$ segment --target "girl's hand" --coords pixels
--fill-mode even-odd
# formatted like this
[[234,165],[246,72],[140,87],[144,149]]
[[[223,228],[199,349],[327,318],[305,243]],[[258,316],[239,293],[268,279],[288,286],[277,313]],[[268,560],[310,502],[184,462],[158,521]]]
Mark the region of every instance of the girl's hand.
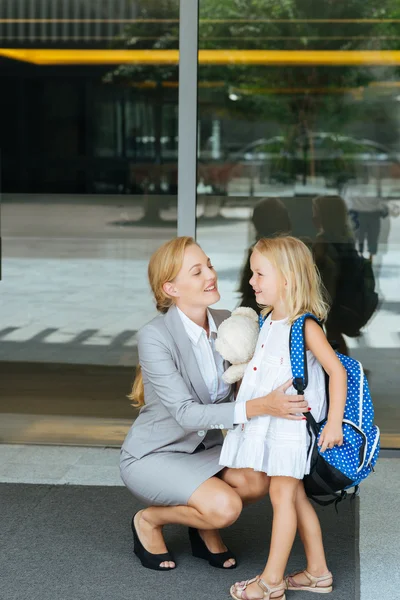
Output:
[[326,451],[327,448],[332,449],[336,445],[341,446],[343,443],[343,438],[342,423],[333,423],[328,420],[328,421],[321,434],[318,443],[319,448],[322,453]]

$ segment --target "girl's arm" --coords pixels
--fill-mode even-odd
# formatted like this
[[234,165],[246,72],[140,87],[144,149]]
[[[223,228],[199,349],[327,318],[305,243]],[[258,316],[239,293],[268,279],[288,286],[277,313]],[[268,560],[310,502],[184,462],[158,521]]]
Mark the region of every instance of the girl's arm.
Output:
[[305,325],[305,340],[306,346],[314,355],[329,376],[329,395],[330,399],[328,417],[328,421],[320,437],[319,443],[322,453],[328,448],[333,448],[334,445],[342,445],[343,441],[342,423],[347,393],[347,375],[345,370],[328,341],[321,327],[313,320],[307,319]]

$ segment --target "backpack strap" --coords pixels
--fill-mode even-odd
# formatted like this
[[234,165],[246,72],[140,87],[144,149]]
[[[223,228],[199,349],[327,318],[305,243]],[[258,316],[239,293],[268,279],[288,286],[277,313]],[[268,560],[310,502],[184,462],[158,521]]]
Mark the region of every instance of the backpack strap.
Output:
[[269,312],[264,316],[260,313],[259,316],[259,331],[262,328],[265,321],[272,312],[272,310]]
[[322,326],[320,322],[316,316],[310,313],[306,313],[294,321],[291,327],[289,341],[289,346],[291,367],[293,378],[293,387],[297,390],[298,394],[303,394],[308,384],[308,373],[306,355],[305,332],[305,323],[308,318],[312,319]]
[[[290,329],[289,346],[292,375],[293,375],[293,386],[297,391],[298,395],[303,394],[308,384],[308,371],[306,355],[305,332],[305,323],[308,318],[312,319],[322,326],[320,322],[316,316],[310,313],[306,313],[294,321]],[[308,410],[304,414],[307,421],[307,429],[309,436],[309,445],[307,453],[308,458],[312,450],[313,442],[313,438],[311,432],[313,432],[316,440],[319,432],[319,428],[312,414]]]

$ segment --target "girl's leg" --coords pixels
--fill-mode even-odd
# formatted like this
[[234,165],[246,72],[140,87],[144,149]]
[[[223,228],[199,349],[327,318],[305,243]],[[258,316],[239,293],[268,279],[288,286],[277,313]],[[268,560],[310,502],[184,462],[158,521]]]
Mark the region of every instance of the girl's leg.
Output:
[[[151,553],[158,554],[166,552],[166,548],[162,533],[163,526],[167,524],[181,524],[199,529],[202,538],[211,552],[222,552],[227,550],[219,535],[218,529],[227,527],[236,521],[240,514],[243,506],[240,496],[226,483],[217,477],[212,477],[201,485],[193,494],[189,500],[188,506],[152,506],[139,512],[135,519],[135,525],[140,539],[145,548]],[[235,563],[234,559],[229,559],[223,566],[228,567]],[[162,566],[174,566],[174,563],[162,563]]]
[[[329,570],[327,566],[322,537],[322,533],[318,517],[312,505],[306,495],[303,484],[301,481],[298,487],[296,499],[297,525],[300,536],[304,546],[307,560],[307,565],[306,570],[315,577],[319,577],[328,574]],[[309,585],[309,580],[303,572],[292,577],[296,583],[303,585]],[[332,584],[332,578],[322,581],[320,587],[330,587]]]
[[[295,538],[297,527],[297,520],[295,503],[299,480],[289,477],[271,477],[269,494],[273,508],[273,517],[272,532],[270,548],[267,564],[261,576],[265,583],[271,587],[277,586],[282,582],[285,570],[293,544]],[[249,600],[261,598],[261,591],[258,583],[253,583],[246,588],[246,592]]]

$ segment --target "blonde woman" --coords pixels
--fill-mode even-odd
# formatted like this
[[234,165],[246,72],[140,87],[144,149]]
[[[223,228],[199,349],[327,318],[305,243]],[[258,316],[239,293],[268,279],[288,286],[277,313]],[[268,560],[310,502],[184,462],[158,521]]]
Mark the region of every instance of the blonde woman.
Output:
[[[268,561],[262,575],[231,586],[231,596],[236,600],[285,600],[285,589],[327,593],[332,592],[332,577],[326,562],[320,525],[315,511],[306,496],[302,480],[309,470],[308,446],[309,442],[305,420],[295,421],[263,416],[229,432],[224,442],[220,460],[221,465],[240,469],[251,468],[270,477],[270,497],[273,508],[272,534]],[[304,313],[312,313],[324,322],[328,308],[323,298],[321,282],[310,251],[301,240],[288,236],[274,239],[261,239],[256,244],[250,260],[253,275],[250,281],[259,304],[263,305],[266,318],[260,333],[253,359],[248,365],[238,394],[237,403],[269,393],[292,375],[289,346],[291,324]],[[347,389],[347,375],[319,324],[308,319],[305,328],[305,340],[307,351],[308,381],[306,397],[315,420],[319,422],[326,416],[327,408],[324,369],[329,375],[330,402],[327,423],[319,439],[322,451],[343,443],[342,425]],[[307,561],[306,569],[284,579],[284,573],[298,527],[304,545]],[[287,393],[297,394],[292,386]]]
[[135,553],[145,567],[157,570],[170,570],[177,566],[163,540],[163,526],[172,523],[188,526],[193,555],[219,568],[235,568],[235,555],[224,546],[218,531],[236,521],[241,512],[243,504],[255,501],[267,493],[269,482],[267,475],[248,469],[225,469],[218,464],[223,437],[222,431],[260,415],[268,414],[294,420],[308,407],[303,397],[290,398],[284,393],[292,381],[287,382],[272,393],[239,405],[234,405],[232,389],[223,382],[222,375],[227,366],[215,349],[214,342],[219,324],[229,316],[229,312],[208,308],[220,299],[216,272],[210,260],[192,238],[180,237],[165,243],[151,257],[148,270],[150,284],[160,315],[142,328],[138,335],[138,344],[140,371],[134,383],[131,397],[141,408],[139,415],[128,433],[121,450],[121,476],[128,490],[149,507],[138,512],[132,520]]

